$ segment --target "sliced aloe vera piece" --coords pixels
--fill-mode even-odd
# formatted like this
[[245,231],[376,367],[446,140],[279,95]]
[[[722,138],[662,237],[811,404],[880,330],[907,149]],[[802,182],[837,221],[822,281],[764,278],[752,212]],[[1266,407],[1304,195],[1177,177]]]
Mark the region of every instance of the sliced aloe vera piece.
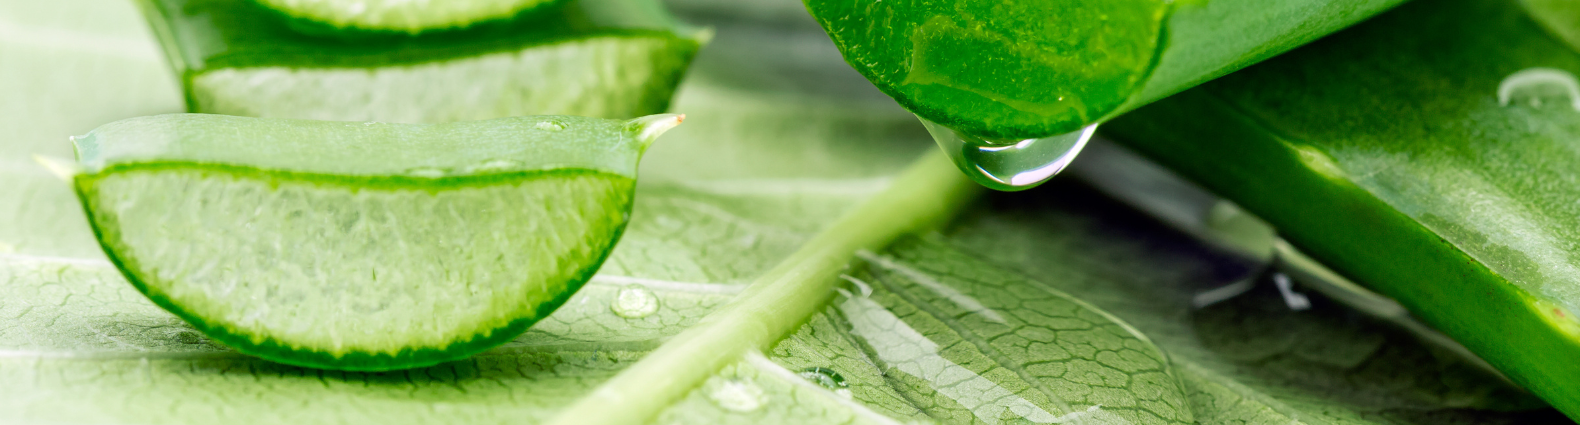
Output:
[[379,0],[255,0],[261,4],[290,16],[329,25],[333,27],[377,31],[391,31],[415,34],[429,30],[467,27],[479,22],[503,19],[540,7],[551,5],[558,0],[481,0],[439,1]]
[[351,121],[444,122],[531,115],[573,115],[612,118],[628,118],[662,112],[707,32],[690,31],[684,34],[651,0],[580,0],[548,12],[467,30],[412,37],[370,37],[351,39],[308,36],[293,29],[291,20],[247,0],[146,0],[149,17],[183,83],[189,111],[247,116]]
[[1448,0],[1414,3],[1323,41],[1116,119],[1107,127],[1116,138],[1243,206],[1272,223],[1287,240],[1351,278],[1401,302],[1406,307],[1572,417],[1580,416],[1580,347],[1580,299],[1579,240],[1580,158],[1580,112],[1575,106],[1580,55],[1546,33],[1511,0]]
[[630,214],[637,162],[644,148],[658,135],[680,121],[676,115],[656,115],[627,122],[566,116],[525,117],[452,124],[386,124],[323,122],[200,115],[165,115],[117,121],[76,139],[83,171],[74,178],[77,191],[106,253],[142,293],[215,339],[242,352],[289,364],[348,370],[379,370],[415,367],[462,358],[512,339],[563,303],[598,269],[624,228]]
[[908,1],[864,2],[809,0],[806,6],[828,32],[849,63],[890,96],[922,118],[968,134],[997,139],[1024,139],[1071,133],[1163,97],[1272,56],[1359,21],[1401,2],[1397,0],[1188,0],[1034,1],[1028,2]]

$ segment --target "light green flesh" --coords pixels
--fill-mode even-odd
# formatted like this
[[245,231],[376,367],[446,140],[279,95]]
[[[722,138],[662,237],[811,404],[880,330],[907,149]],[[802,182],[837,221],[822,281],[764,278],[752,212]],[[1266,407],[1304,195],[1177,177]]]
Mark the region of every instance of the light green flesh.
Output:
[[106,172],[89,179],[83,194],[106,246],[153,298],[161,297],[210,326],[261,344],[268,340],[292,349],[340,355],[354,352],[395,355],[404,350],[445,350],[450,344],[485,337],[517,320],[538,316],[540,306],[564,300],[604,257],[626,221],[634,181],[598,172],[542,176],[438,190],[400,186],[362,188],[275,176],[237,174],[190,166]]
[[345,121],[448,122],[528,115],[573,115],[624,119],[652,112],[654,106],[667,103],[668,92],[654,88],[654,78],[672,67],[675,40],[662,37],[604,36],[440,62],[370,68],[300,68],[287,66],[222,68],[194,75],[190,81],[195,111],[228,115]]
[[424,30],[464,27],[476,22],[505,18],[525,10],[554,1],[552,0],[429,0],[423,1],[401,0],[256,0],[262,4],[291,16],[315,21],[341,28],[351,28],[407,32],[415,34]]

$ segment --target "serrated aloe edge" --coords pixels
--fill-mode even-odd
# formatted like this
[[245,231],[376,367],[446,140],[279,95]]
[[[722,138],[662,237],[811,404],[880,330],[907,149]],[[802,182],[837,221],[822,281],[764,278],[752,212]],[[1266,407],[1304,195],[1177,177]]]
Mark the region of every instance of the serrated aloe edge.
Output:
[[1446,0],[1413,3],[1332,37],[1116,119],[1107,128],[1113,137],[1242,205],[1274,224],[1285,238],[1346,275],[1393,298],[1574,419],[1580,413],[1580,273],[1580,207],[1573,201],[1580,198],[1580,157],[1573,145],[1580,137],[1580,53],[1562,41],[1570,34],[1544,31],[1543,25],[1565,16],[1546,2],[1489,0]]
[[853,2],[838,0],[806,0],[807,8],[834,40],[847,62],[907,109],[927,120],[973,136],[992,139],[1026,139],[1071,133],[1334,32],[1403,2],[1399,0],[1130,0],[1087,2],[1013,2],[925,1]]
[[833,295],[838,276],[860,250],[880,249],[903,235],[944,224],[981,191],[976,185],[956,172],[943,154],[932,150],[895,177],[891,185],[836,220],[775,267],[762,274],[735,300],[704,318],[561,412],[551,424],[623,424],[647,422],[663,409],[728,364],[739,360],[752,350],[764,350],[802,324]]

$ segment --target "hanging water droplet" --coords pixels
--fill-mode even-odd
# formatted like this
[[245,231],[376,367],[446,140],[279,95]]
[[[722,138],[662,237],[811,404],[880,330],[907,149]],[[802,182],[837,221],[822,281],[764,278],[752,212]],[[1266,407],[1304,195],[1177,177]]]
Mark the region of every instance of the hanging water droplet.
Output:
[[492,160],[486,161],[472,168],[472,172],[482,172],[508,170],[518,168],[521,166],[521,162],[509,159],[496,159]]
[[407,170],[406,174],[414,177],[429,178],[438,178],[443,177],[448,174],[448,170],[434,167],[420,167]]
[[565,124],[555,121],[549,120],[551,121],[543,121],[536,124],[536,128],[541,130],[548,131],[560,131],[566,128]]
[[736,412],[749,412],[754,411],[762,407],[766,400],[762,389],[754,383],[743,379],[713,379],[708,381],[705,389],[709,399],[721,408]]
[[925,119],[920,119],[941,149],[947,153],[960,170],[982,185],[992,189],[1004,191],[1018,191],[1035,187],[1062,171],[1079,153],[1095,132],[1096,123],[1073,133],[1040,138],[1002,141],[968,135]]
[[798,373],[800,376],[816,384],[832,391],[841,396],[849,397],[851,393],[847,382],[844,377],[837,372],[829,368],[819,367],[810,367],[802,370]]
[[611,304],[611,310],[617,315],[624,318],[635,319],[646,317],[656,312],[659,307],[659,300],[651,290],[641,285],[629,285],[619,291]]
[[1572,74],[1566,71],[1549,68],[1528,68],[1509,75],[1500,82],[1497,94],[1499,106],[1521,105],[1536,108],[1552,105],[1566,105],[1576,111],[1580,111],[1580,81]]

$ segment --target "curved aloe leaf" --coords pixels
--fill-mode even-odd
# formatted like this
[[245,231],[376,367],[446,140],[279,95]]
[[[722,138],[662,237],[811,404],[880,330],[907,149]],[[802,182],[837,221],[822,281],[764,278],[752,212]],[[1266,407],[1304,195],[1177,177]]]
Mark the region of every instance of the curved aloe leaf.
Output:
[[1024,2],[914,1],[858,2],[839,0],[807,0],[807,7],[832,37],[849,64],[908,109],[926,120],[975,136],[1003,139],[1025,139],[1070,133],[1277,54],[1343,28],[1397,4],[1400,0],[1210,0],[1036,1]]
[[289,20],[250,0],[140,0],[182,83],[190,112],[269,117],[351,121],[440,122],[487,119],[523,115],[573,115],[624,119],[663,112],[691,59],[707,35],[700,31],[682,30],[651,0],[583,0],[509,21],[458,31],[411,37],[346,39],[306,35],[293,28]]
[[1578,190],[1573,182],[1580,159],[1572,145],[1580,136],[1580,115],[1573,72],[1580,72],[1580,55],[1546,33],[1512,1],[1454,0],[1413,4],[1332,38],[1115,120],[1109,129],[1123,141],[1268,219],[1289,240],[1358,281],[1392,297],[1570,415],[1580,415],[1580,363],[1565,360],[1580,355],[1580,273],[1575,270]]

